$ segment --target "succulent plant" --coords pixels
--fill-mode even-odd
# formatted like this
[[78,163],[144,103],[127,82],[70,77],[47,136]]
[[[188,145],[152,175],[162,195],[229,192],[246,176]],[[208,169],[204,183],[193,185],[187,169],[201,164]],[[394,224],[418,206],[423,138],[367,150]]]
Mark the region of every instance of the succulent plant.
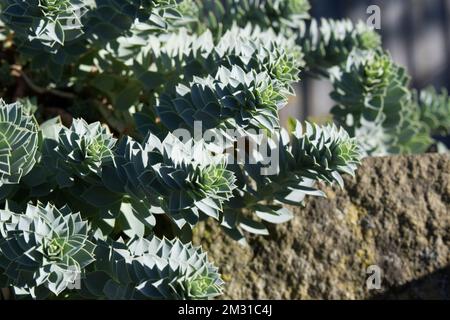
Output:
[[[116,143],[116,139],[114,139],[108,128],[103,126],[98,122],[91,124],[87,124],[85,120],[75,118],[70,129],[63,127],[59,134],[58,144],[55,150],[59,159],[57,167],[62,170],[61,174],[65,174],[70,181],[74,172],[83,179],[87,179],[92,175],[101,177],[102,173],[102,166],[109,164],[113,161],[113,149]],[[66,183],[61,175],[61,184],[70,184],[69,180]]]
[[335,100],[337,104],[332,111],[335,121],[349,131],[351,135],[358,138],[363,146],[371,148],[364,150],[370,155],[377,155],[403,153],[415,153],[422,152],[430,145],[430,140],[423,125],[417,118],[414,104],[409,87],[409,78],[404,69],[394,64],[390,56],[384,53],[375,51],[360,51],[356,50],[349,56],[346,66],[334,70],[332,79],[334,87],[331,97]]
[[95,252],[97,259],[94,270],[89,274],[83,284],[83,294],[90,297],[113,299],[174,299],[181,300],[208,299],[221,295],[223,282],[216,268],[207,259],[207,255],[191,244],[184,244],[178,240],[159,239],[155,236],[148,239],[142,238],[135,238],[126,243],[116,242],[112,243],[100,242]]
[[177,86],[177,93],[175,97],[163,95],[157,108],[157,112],[163,124],[171,130],[182,128],[193,129],[196,121],[201,122],[204,130],[218,128],[222,131],[222,135],[226,136],[225,130],[239,127],[245,130],[250,128],[255,129],[266,129],[271,132],[279,127],[278,112],[287,102],[287,94],[283,94],[283,89],[273,82],[268,73],[245,72],[242,68],[235,66],[231,70],[221,66],[214,78],[210,77],[204,78],[195,78],[189,86],[181,85]]
[[[103,71],[114,73],[114,66],[121,65],[126,65],[127,78],[124,84],[117,83],[113,86],[121,90],[136,91],[135,99],[123,99],[122,91],[116,93],[121,99],[117,98],[113,88],[104,86],[105,80],[104,76],[94,79],[93,85],[109,96],[113,102],[127,100],[127,106],[115,102],[117,109],[126,110],[130,107],[137,105],[139,94],[148,92],[155,93],[156,102],[162,93],[172,97],[175,93],[178,85],[188,85],[193,82],[194,78],[205,78],[216,75],[221,68],[231,69],[240,67],[247,73],[251,72],[262,73],[267,72],[271,80],[283,93],[290,94],[294,91],[292,87],[293,83],[298,80],[298,74],[303,62],[300,48],[296,46],[294,40],[289,40],[270,30],[256,30],[249,25],[243,29],[235,25],[216,41],[209,29],[200,35],[191,35],[187,29],[182,28],[173,33],[156,36],[141,36],[135,33],[129,36],[121,37],[114,43],[110,44],[102,54],[102,58],[96,67]],[[148,109],[146,115],[138,114],[141,119],[148,117]],[[112,74],[108,79],[117,77]],[[145,129],[141,133],[146,136]],[[111,64],[111,60],[117,63]]]
[[154,135],[149,135],[142,145],[130,138],[120,140],[116,149],[114,165],[106,166],[103,170],[103,183],[110,191],[125,195],[133,200],[130,206],[136,205],[136,201],[141,203],[140,207],[146,207],[147,210],[137,210],[139,220],[148,219],[155,214],[166,214],[178,229],[182,229],[187,223],[191,227],[197,223],[202,215],[210,216],[217,219],[222,211],[224,203],[232,196],[232,192],[235,187],[233,173],[226,169],[226,157],[222,155],[213,155],[203,142],[182,141],[170,134],[162,141]]
[[304,21],[293,30],[298,30],[297,44],[302,48],[304,54],[307,68],[314,73],[316,72],[327,75],[327,69],[340,65],[346,62],[347,58],[354,49],[369,50],[379,48],[381,44],[381,38],[377,33],[362,22],[357,23],[356,25],[349,20],[343,20],[321,19],[320,21],[313,19],[308,22]]
[[277,34],[272,29],[266,30],[249,25],[243,28],[234,25],[219,39],[214,51],[219,56],[215,59],[220,61],[223,66],[230,68],[234,65],[241,67],[247,72],[254,70],[259,73],[266,71],[274,81],[278,81],[286,87],[290,89],[288,93],[293,94],[291,85],[299,80],[299,72],[304,65],[302,49],[298,46],[292,38],[288,38],[281,34]]
[[231,198],[235,179],[233,173],[226,169],[226,157],[221,154],[214,155],[202,141],[196,142],[192,140],[183,143],[173,135],[169,135],[161,142],[154,136],[150,135],[144,145],[144,152],[148,154],[149,162],[158,180],[148,181],[141,179],[142,185],[159,192],[166,199],[163,203],[163,208],[171,217],[180,229],[187,223],[192,226],[197,223],[201,214],[218,219],[223,207],[224,202]]
[[[323,192],[319,190],[316,185],[319,181],[330,184],[337,183],[342,187],[343,183],[342,174],[354,175],[362,154],[356,139],[350,137],[346,131],[333,125],[329,125],[321,127],[307,123],[303,126],[297,121],[294,125],[290,134],[284,128],[267,141],[253,141],[256,145],[268,144],[267,149],[278,156],[270,155],[271,163],[267,162],[263,155],[255,156],[260,161],[247,162],[240,167],[234,167],[238,189],[225,208],[221,221],[224,230],[232,237],[242,242],[246,241],[241,230],[256,234],[268,234],[267,226],[262,222],[279,224],[292,219],[293,215],[285,205],[301,206],[307,195],[314,196],[324,196]],[[242,208],[248,213],[252,213],[253,217],[241,213]]]
[[31,61],[33,68],[41,73],[41,77],[48,77],[59,84],[70,82],[70,77],[65,73],[73,71],[69,68],[75,64],[88,64],[84,58],[93,52],[97,52],[119,37],[128,34],[136,24],[145,24],[142,28],[148,33],[158,33],[162,30],[168,28],[169,21],[178,19],[179,15],[174,8],[175,0],[135,0],[88,0],[84,1],[78,0],[0,0],[0,6],[2,10],[2,19],[5,23],[16,35],[16,42],[25,58]]
[[[447,96],[428,91],[416,96],[410,92],[407,73],[381,50],[379,35],[364,25],[345,21],[308,19],[308,0],[87,0],[0,0],[0,53],[2,94],[8,98],[20,96],[21,90],[11,90],[18,74],[26,86],[24,104],[0,105],[0,226],[0,287],[11,287],[17,296],[28,298],[163,299],[210,299],[222,294],[223,282],[204,252],[191,244],[193,228],[203,219],[214,218],[232,238],[244,243],[247,233],[265,235],[269,233],[268,224],[286,222],[294,217],[288,206],[302,206],[307,196],[325,196],[319,189],[322,183],[343,185],[343,174],[353,175],[363,155],[423,152],[432,142],[430,134],[447,132]],[[336,124],[320,126],[290,120],[290,131],[282,129],[278,111],[286,105],[303,71],[328,78],[333,82],[336,107],[332,110]],[[46,119],[52,111],[71,117]],[[75,119],[69,128],[62,125],[80,116],[87,119]],[[71,291],[75,280],[81,287]]]
[[[25,204],[31,199],[34,199],[47,196],[56,189],[58,184],[56,178],[58,172],[57,167],[57,157],[55,155],[54,151],[58,144],[58,140],[59,132],[62,130],[63,126],[59,117],[50,119],[40,124],[39,131],[42,139],[39,145],[36,163],[30,172],[20,180],[21,191],[15,193],[14,201]],[[30,105],[29,107],[32,111],[35,107],[33,102],[29,101]]]
[[306,0],[246,0],[242,1],[236,0],[208,0],[204,1],[198,0],[191,0],[184,4],[182,12],[189,17],[188,23],[191,23],[190,28],[199,31],[206,29],[212,30],[214,34],[219,35],[225,32],[235,23],[244,26],[249,23],[264,29],[272,28],[278,32],[288,26],[298,25],[299,22],[309,17],[310,3]]
[[39,202],[35,205],[29,204],[24,212],[13,211],[7,203],[4,210],[0,210],[0,265],[8,279],[8,285],[17,288],[18,292],[25,291],[31,296],[39,299],[44,298],[51,294],[58,295],[83,276],[85,268],[94,261],[94,252],[95,246],[90,240],[88,223],[82,220],[79,213],[74,213],[66,206],[59,209],[51,204],[44,205]]
[[3,22],[0,19],[0,42],[2,42],[6,40],[7,36],[7,31],[5,26]]
[[36,163],[39,139],[38,126],[35,120],[32,116],[26,114],[20,103],[7,104],[0,98],[0,142],[1,146],[0,157],[0,186],[18,183],[22,177],[28,174]]
[[39,47],[51,51],[55,51],[66,42],[73,40],[81,36],[83,32],[82,18],[86,11],[87,4],[86,1],[74,0],[34,0],[30,1],[16,0],[5,0],[0,2],[4,8],[2,15],[5,23],[13,29],[24,42],[39,43]]
[[421,121],[427,125],[430,131],[431,135],[450,135],[450,99],[446,89],[442,89],[442,92],[437,92],[435,88],[429,87],[415,94],[415,99],[419,107],[420,117]]
[[96,41],[105,42],[113,40],[128,33],[130,29],[134,28],[137,24],[145,28],[146,31],[151,33],[160,30],[168,29],[168,20],[178,17],[177,11],[173,9],[177,1],[171,0],[105,0],[97,1],[95,7],[90,14],[88,22],[88,35],[94,37]]

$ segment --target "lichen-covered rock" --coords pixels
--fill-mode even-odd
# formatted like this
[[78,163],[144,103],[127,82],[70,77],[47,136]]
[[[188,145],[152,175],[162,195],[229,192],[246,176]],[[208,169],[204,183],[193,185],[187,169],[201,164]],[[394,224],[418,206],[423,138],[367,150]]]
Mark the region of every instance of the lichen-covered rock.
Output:
[[[446,155],[425,155],[412,157],[366,158],[354,179],[346,178],[346,191],[335,188],[325,188],[328,199],[309,199],[307,207],[303,209],[295,209],[295,218],[289,223],[272,228],[270,237],[256,237],[249,240],[250,247],[240,247],[217,230],[216,223],[201,224],[196,233],[196,243],[201,243],[218,265],[222,266],[223,277],[228,283],[224,298],[239,299],[336,299],[417,298],[450,299],[450,157]],[[367,282],[370,275],[366,272],[371,265],[381,269],[381,290],[368,289]]]

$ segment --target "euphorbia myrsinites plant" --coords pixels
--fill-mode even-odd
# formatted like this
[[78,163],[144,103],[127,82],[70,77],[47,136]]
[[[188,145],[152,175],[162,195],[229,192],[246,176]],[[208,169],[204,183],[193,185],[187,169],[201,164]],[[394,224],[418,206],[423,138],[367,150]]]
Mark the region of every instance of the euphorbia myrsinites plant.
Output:
[[[409,90],[407,74],[380,47],[380,36],[361,22],[310,19],[308,0],[86,0],[0,0],[0,229],[0,287],[9,289],[16,298],[159,299],[209,299],[220,295],[225,287],[218,270],[208,259],[207,254],[190,243],[196,223],[209,218],[216,220],[226,234],[243,244],[248,233],[268,235],[267,224],[288,222],[293,216],[287,205],[302,205],[306,196],[323,196],[316,182],[343,184],[342,174],[353,175],[363,155],[421,152],[433,143],[430,136],[450,129],[440,114],[448,112],[449,98],[431,90],[415,94]],[[278,114],[294,93],[293,85],[306,73],[328,78],[333,82],[336,107],[332,110],[336,122],[321,126],[292,120],[288,131],[282,128]]]

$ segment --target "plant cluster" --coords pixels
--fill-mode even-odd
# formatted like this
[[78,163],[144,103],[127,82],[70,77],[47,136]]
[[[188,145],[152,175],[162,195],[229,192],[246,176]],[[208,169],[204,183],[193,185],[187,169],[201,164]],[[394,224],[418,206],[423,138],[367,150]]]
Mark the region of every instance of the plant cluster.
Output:
[[[431,141],[429,136],[449,129],[448,123],[441,118],[448,110],[448,97],[431,91],[411,94],[405,71],[394,64],[388,55],[380,50],[380,37],[364,25],[341,21],[309,19],[307,0],[135,0],[118,1],[114,0],[0,0],[0,92],[4,100],[18,101],[13,103],[0,102],[0,287],[9,287],[18,298],[151,299],[208,299],[220,295],[224,284],[218,272],[205,253],[191,243],[193,228],[202,220],[212,218],[235,240],[245,244],[246,233],[267,235],[269,223],[285,223],[294,217],[286,205],[303,205],[306,196],[323,196],[317,182],[343,184],[342,174],[353,175],[363,154],[423,151]],[[279,113],[294,93],[293,85],[305,74],[316,74],[332,78],[337,106],[333,111],[337,124],[320,125],[292,121],[289,131],[281,127]]]
[[[301,47],[305,57],[306,70],[309,75],[329,79],[334,87],[330,95],[336,104],[331,112],[335,123],[345,128],[351,136],[356,138],[365,155],[374,156],[397,154],[416,154],[425,152],[437,143],[435,137],[448,135],[448,121],[450,117],[447,92],[437,93],[435,89],[430,87],[418,92],[410,87],[410,78],[405,69],[394,62],[389,53],[382,49],[380,36],[361,22],[355,25],[347,20],[340,21],[323,19],[319,22],[312,20],[299,26],[300,34],[297,41]],[[445,146],[441,145],[443,151],[447,152]]]

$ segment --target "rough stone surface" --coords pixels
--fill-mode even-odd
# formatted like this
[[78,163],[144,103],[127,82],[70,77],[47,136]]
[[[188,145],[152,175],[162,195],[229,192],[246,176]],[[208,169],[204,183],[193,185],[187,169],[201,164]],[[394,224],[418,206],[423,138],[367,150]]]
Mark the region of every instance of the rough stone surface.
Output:
[[[196,232],[196,242],[203,245],[217,265],[221,266],[224,279],[228,282],[224,298],[233,299],[376,299],[380,298],[397,299],[411,298],[450,299],[450,157],[446,155],[425,155],[414,157],[395,157],[366,159],[358,171],[356,178],[346,177],[346,191],[335,188],[325,188],[328,199],[309,199],[306,208],[295,209],[295,218],[287,224],[270,227],[271,235],[267,237],[252,237],[249,241],[249,247],[242,247],[219,232],[215,223],[202,224]],[[374,265],[381,267],[381,290],[368,290],[366,283],[368,278],[367,268]]]

